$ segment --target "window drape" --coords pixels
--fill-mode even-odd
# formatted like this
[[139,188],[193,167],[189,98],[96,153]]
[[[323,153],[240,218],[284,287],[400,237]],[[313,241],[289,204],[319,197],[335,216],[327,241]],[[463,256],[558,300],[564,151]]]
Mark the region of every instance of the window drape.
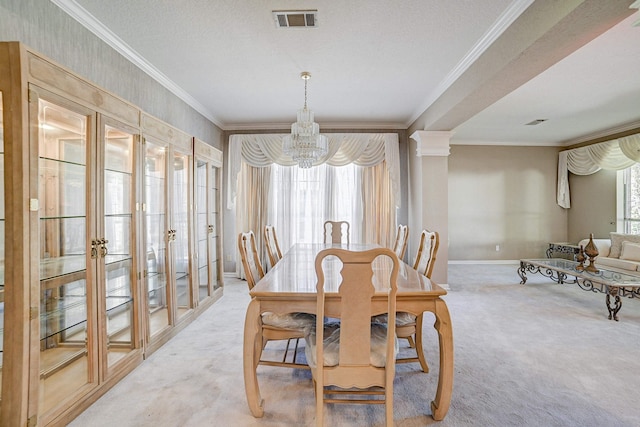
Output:
[[568,171],[578,175],[590,175],[602,169],[609,170],[620,170],[625,169],[640,161],[640,134],[635,134],[626,137],[565,151],[559,152],[558,174],[557,204],[564,208],[570,208],[570,195],[568,179]]
[[351,242],[363,242],[362,226],[364,221],[362,215],[364,200],[362,189],[362,177],[364,168],[352,164],[341,167],[335,167],[324,164],[308,169],[301,169],[296,166],[288,166],[272,165],[270,199],[268,208],[267,221],[275,226],[282,249],[286,250],[295,243],[321,243],[323,239],[323,225],[326,220],[344,220],[350,223]]
[[[227,209],[236,208],[236,234],[241,231],[254,230],[259,248],[263,247],[262,229],[268,224],[274,225],[281,248],[285,251],[295,242],[319,242],[322,238],[322,227],[325,220],[348,220],[351,225],[351,242],[374,243],[390,246],[395,235],[396,209],[400,202],[398,134],[330,134],[329,139],[329,153],[315,168],[301,169],[289,158],[282,153],[282,135],[261,134],[257,135],[234,135],[230,136],[227,190]],[[236,263],[239,277],[244,275],[240,263]],[[264,266],[268,265],[264,251],[260,249]]]
[[[351,163],[361,166],[374,166],[386,160],[390,178],[395,194],[399,194],[400,182],[398,135],[394,133],[336,133],[327,135],[329,148],[327,155],[317,161],[316,165],[325,163],[332,166],[341,166]],[[274,163],[285,166],[291,166],[296,164],[291,158],[285,155],[282,150],[282,139],[286,134],[238,134],[230,136],[229,145],[229,158],[227,188],[227,208],[232,209],[235,203],[237,193],[238,177],[242,161],[254,167],[265,167]],[[400,198],[394,202],[399,206]]]
[[372,243],[374,242],[386,247],[392,247],[395,242],[396,225],[396,211],[394,208],[394,194],[389,175],[389,170],[386,161],[375,166],[363,169],[362,188],[364,217],[363,228],[363,238],[365,243]]
[[[236,230],[253,230],[256,238],[256,243],[263,267],[268,267],[265,263],[266,257],[262,248],[264,248],[262,230],[266,224],[266,215],[269,197],[269,185],[271,170],[270,168],[258,168],[252,167],[246,164],[242,164],[237,187],[238,189],[238,197],[242,202],[236,211]],[[242,265],[239,250],[236,244],[236,271],[239,278],[245,278],[244,270]],[[238,235],[239,231],[235,234]]]

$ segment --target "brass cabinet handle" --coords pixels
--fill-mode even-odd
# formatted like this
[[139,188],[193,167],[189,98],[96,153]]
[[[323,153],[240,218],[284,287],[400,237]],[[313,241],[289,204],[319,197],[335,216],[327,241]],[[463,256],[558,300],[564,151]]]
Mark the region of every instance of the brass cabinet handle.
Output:
[[101,246],[101,255],[103,258],[108,254],[108,250],[106,245],[108,242],[109,241],[103,238],[100,242]]
[[98,256],[97,246],[99,242],[95,239],[91,241],[91,251],[90,249],[91,257],[92,259],[96,259]]

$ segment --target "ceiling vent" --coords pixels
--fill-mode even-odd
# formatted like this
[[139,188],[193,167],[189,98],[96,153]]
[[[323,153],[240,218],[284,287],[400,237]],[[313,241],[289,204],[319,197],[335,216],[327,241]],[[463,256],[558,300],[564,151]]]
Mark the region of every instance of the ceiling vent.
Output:
[[548,119],[537,119],[525,124],[526,125],[531,125],[531,126],[540,124],[546,121]]
[[278,10],[276,11],[272,11],[276,24],[277,28],[311,27],[317,27],[317,10]]

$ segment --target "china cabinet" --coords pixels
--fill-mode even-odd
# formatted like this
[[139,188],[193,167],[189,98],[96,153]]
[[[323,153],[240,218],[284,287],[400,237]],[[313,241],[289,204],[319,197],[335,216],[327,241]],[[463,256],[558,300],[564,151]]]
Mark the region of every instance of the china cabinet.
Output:
[[65,425],[222,295],[219,190],[222,152],[163,122],[15,42],[0,43],[0,194],[0,425]]

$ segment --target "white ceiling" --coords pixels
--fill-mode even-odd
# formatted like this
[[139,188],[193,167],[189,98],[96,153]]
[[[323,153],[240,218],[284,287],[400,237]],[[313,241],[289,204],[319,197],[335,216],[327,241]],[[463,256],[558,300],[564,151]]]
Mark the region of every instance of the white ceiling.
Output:
[[[406,129],[417,120],[427,130],[454,130],[454,143],[500,143],[561,145],[604,132],[640,126],[640,27],[631,26],[638,17],[629,0],[572,2],[544,0],[405,0],[401,2],[382,0],[153,0],[52,0],[224,130],[288,128],[304,100],[304,84],[299,75],[304,70],[312,73],[308,88],[308,104],[321,128],[385,128]],[[276,28],[272,10],[317,9],[318,28]],[[534,119],[549,119],[538,126],[524,126]],[[568,11],[570,2],[586,4]],[[557,16],[568,16],[556,24]]]

